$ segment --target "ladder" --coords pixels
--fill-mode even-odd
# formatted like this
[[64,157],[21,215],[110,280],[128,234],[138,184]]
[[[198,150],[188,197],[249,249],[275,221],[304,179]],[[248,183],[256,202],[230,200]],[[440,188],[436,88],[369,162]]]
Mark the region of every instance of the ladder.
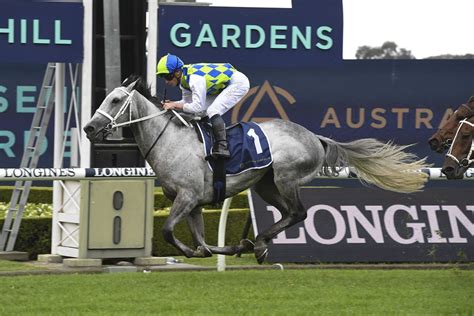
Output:
[[[28,143],[24,150],[21,162],[20,168],[36,168],[38,163],[42,145],[45,139],[47,129],[54,106],[54,94],[55,74],[56,68],[55,63],[48,63],[45,72],[42,85],[38,99],[35,113],[33,117]],[[22,217],[31,187],[32,181],[16,181],[15,185],[0,237],[0,251],[13,251],[16,240],[19,230]]]

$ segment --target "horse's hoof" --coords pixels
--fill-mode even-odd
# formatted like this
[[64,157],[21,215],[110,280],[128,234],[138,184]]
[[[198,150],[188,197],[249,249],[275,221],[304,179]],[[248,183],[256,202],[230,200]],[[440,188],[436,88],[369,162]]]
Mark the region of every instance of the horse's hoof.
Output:
[[211,251],[208,247],[204,246],[200,245],[202,246],[198,246],[196,250],[194,251],[193,256],[196,257],[202,257],[202,258],[206,257],[210,257],[212,256],[212,252]]
[[261,264],[264,262],[268,255],[268,248],[263,248],[265,249],[255,250],[255,256],[258,263]]
[[257,236],[257,239],[255,243],[254,251],[256,259],[259,264],[262,264],[265,260],[268,254],[268,247],[266,242],[262,239],[259,239]]
[[251,240],[247,239],[244,239],[240,241],[241,252],[252,252],[254,249],[255,245]]

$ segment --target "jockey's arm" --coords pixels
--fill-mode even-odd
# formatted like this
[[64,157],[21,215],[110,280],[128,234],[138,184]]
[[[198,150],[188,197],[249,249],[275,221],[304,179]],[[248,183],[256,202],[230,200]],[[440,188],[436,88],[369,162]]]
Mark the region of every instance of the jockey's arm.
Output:
[[184,111],[184,112],[193,114],[201,116],[206,112],[206,93],[207,91],[205,78],[201,76],[195,75],[191,75],[189,81],[190,90],[181,87],[182,93],[182,99],[178,101],[167,102],[163,104],[164,109],[171,110],[175,109]]
[[207,90],[206,85],[206,81],[203,76],[195,75],[190,75],[189,81],[190,91],[183,88],[183,111],[188,113],[197,114],[204,112],[206,109],[206,94]]

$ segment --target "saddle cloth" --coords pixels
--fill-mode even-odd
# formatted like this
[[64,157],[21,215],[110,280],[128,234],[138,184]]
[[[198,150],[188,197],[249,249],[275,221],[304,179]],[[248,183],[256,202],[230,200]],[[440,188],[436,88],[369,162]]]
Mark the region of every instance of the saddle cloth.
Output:
[[[252,169],[260,169],[269,166],[273,161],[269,143],[265,134],[258,124],[251,122],[241,122],[227,128],[227,139],[231,156],[230,158],[225,160],[226,170],[226,175],[237,175]],[[214,139],[211,124],[203,122],[196,122],[197,128],[203,142],[203,149],[206,156],[211,154]],[[213,158],[207,161],[209,166],[214,172],[216,163]]]

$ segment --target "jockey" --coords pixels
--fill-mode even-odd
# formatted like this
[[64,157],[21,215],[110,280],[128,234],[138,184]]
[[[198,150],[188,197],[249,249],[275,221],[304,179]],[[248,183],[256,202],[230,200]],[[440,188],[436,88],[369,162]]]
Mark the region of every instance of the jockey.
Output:
[[230,63],[203,63],[184,65],[183,61],[178,57],[172,54],[168,54],[160,59],[157,65],[157,75],[163,78],[166,84],[174,87],[179,85],[182,91],[182,100],[178,101],[170,101],[164,100],[163,107],[168,110],[176,109],[201,116],[208,116],[212,125],[215,141],[211,155],[214,158],[230,158],[226,136],[225,123],[221,116],[233,107],[245,96],[249,89],[249,80],[244,74],[238,71]]

